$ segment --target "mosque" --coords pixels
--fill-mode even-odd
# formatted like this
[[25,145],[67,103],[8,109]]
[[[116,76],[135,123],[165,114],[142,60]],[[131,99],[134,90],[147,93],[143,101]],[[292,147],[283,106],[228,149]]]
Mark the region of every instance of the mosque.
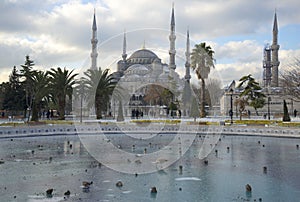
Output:
[[[189,116],[191,94],[190,81],[191,77],[190,72],[190,46],[189,31],[187,31],[186,50],[185,76],[182,79],[176,71],[176,48],[175,44],[176,40],[175,29],[175,22],[174,5],[171,11],[171,17],[169,41],[170,46],[169,53],[169,64],[163,63],[161,59],[152,51],[144,47],[134,52],[128,57],[126,51],[126,33],[124,33],[122,59],[117,62],[117,71],[112,74],[114,78],[126,93],[127,100],[123,101],[122,106],[124,112],[124,116],[131,116],[133,111],[140,111],[142,114],[158,118],[168,116],[168,108],[167,104],[153,105],[150,103],[145,103],[144,99],[151,85],[160,86],[159,90],[166,89],[170,91],[173,95],[172,101],[177,105],[177,111],[179,110],[181,115]],[[92,46],[91,59],[91,69],[97,69],[97,42],[97,27],[95,13],[94,14],[92,29],[92,37],[91,42]],[[119,105],[118,101],[112,99],[110,109],[112,115],[118,114]]]
[[[122,59],[117,62],[117,71],[113,73],[113,77],[126,92],[126,98],[122,104],[123,115],[128,117],[132,115],[132,111],[140,111],[145,115],[157,117],[168,117],[167,109],[168,107],[166,104],[154,105],[146,103],[144,99],[151,85],[155,84],[171,91],[173,95],[172,101],[177,105],[183,116],[190,116],[192,93],[190,82],[191,77],[190,70],[191,63],[190,58],[190,46],[189,31],[187,31],[186,39],[185,64],[185,75],[181,78],[176,71],[176,47],[175,22],[174,5],[171,11],[171,18],[169,40],[169,64],[163,63],[159,56],[152,51],[144,47],[134,52],[128,57],[126,51],[126,33],[124,33],[123,44]],[[285,99],[291,112],[295,109],[300,107],[299,104],[295,103],[292,98],[284,96],[284,91],[280,84],[278,77],[279,73],[279,67],[280,63],[278,55],[280,46],[278,43],[278,32],[277,15],[275,11],[272,34],[272,45],[266,45],[263,51],[263,74],[262,81],[263,91],[266,96],[266,105],[261,109],[259,109],[259,113],[271,117],[281,116],[283,107],[283,99]],[[213,115],[228,115],[230,108],[237,117],[237,113],[238,109],[234,104],[242,89],[236,89],[236,81],[232,81],[225,89],[220,101],[219,111]],[[94,12],[92,27],[92,37],[91,42],[92,46],[91,59],[91,69],[97,69],[97,42],[97,27],[95,14]],[[118,101],[112,99],[110,106],[110,112],[115,116],[120,109]],[[253,110],[249,105],[246,110]],[[251,74],[251,72],[245,74]]]
[[[279,67],[280,63],[278,55],[280,46],[278,43],[278,33],[279,33],[277,17],[277,13],[275,11],[274,17],[272,33],[272,45],[266,45],[263,50],[262,79],[262,91],[266,97],[266,103],[264,107],[258,110],[259,115],[269,119],[272,118],[278,118],[282,117],[283,111],[283,100],[286,100],[287,106],[291,115],[295,110],[299,110],[300,107],[300,103],[292,99],[294,97],[286,96],[284,92],[284,88],[281,84],[279,80]],[[234,100],[238,100],[240,94],[242,89],[236,89],[237,83],[233,81],[225,88],[224,93],[220,100],[220,115],[228,115],[230,108],[233,112],[234,116],[238,117],[238,110]],[[246,110],[253,110],[253,108],[247,105]],[[245,73],[245,75],[252,73],[250,71],[249,73]]]

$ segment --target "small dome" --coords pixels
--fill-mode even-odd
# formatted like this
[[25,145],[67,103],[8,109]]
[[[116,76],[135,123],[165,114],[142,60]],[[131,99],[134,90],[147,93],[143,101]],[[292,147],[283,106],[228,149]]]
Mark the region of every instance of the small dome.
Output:
[[149,71],[149,70],[146,66],[139,64],[136,64],[132,65],[129,67],[128,68],[125,72],[126,75],[133,75],[131,74],[143,75],[147,74]]
[[159,77],[160,78],[168,78],[168,74],[167,74],[164,72],[160,74]]
[[135,65],[131,65],[127,70],[127,71],[131,70],[136,71],[148,71],[148,68],[143,65],[137,64],[133,64]]
[[155,59],[159,59],[157,55],[151,51],[147,49],[141,49],[136,51],[129,57],[128,61],[132,63],[147,64],[151,64]]

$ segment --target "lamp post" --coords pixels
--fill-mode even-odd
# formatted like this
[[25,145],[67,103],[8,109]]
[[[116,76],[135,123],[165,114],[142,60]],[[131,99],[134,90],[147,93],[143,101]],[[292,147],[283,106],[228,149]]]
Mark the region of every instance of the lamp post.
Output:
[[238,96],[237,95],[235,100],[236,114],[236,118],[238,118],[238,102],[237,104],[238,100]]
[[115,107],[116,103],[115,102],[115,98],[113,101],[113,116],[115,120]]
[[270,120],[270,104],[271,98],[272,97],[268,96],[268,120]]
[[233,124],[233,89],[230,89],[230,94],[231,92],[230,97],[230,109],[229,113],[230,117],[230,123]]
[[80,88],[81,93],[80,91],[81,96],[80,99],[80,123],[82,123],[83,109],[83,100],[84,86],[83,81],[80,82],[80,86],[81,90]]

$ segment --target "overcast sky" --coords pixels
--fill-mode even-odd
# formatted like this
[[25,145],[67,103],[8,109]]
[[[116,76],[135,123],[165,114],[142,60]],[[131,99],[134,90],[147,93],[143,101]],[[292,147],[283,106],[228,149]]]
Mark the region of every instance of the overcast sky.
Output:
[[233,80],[238,80],[241,76],[251,73],[256,79],[261,80],[262,70],[263,48],[265,44],[272,42],[272,31],[275,9],[277,10],[279,34],[280,53],[279,51],[280,69],[284,68],[296,58],[300,58],[300,43],[299,39],[300,27],[300,13],[299,0],[212,0],[118,0],[24,0],[0,0],[0,71],[0,82],[8,80],[8,76],[15,64],[18,68],[24,63],[26,54],[34,61],[37,69],[48,69],[54,67],[65,67],[81,72],[90,67],[91,37],[92,19],[95,7],[98,30],[98,65],[102,68],[110,68],[112,73],[116,68],[116,61],[121,58],[123,33],[126,28],[127,36],[127,49],[128,55],[143,46],[145,40],[145,47],[156,53],[164,62],[168,63],[170,16],[173,1],[175,7],[177,66],[176,71],[182,75],[184,71],[184,55],[186,39],[186,31],[189,26],[192,47],[197,43],[205,42],[210,45],[215,52],[216,67],[212,75],[221,79],[224,85]]

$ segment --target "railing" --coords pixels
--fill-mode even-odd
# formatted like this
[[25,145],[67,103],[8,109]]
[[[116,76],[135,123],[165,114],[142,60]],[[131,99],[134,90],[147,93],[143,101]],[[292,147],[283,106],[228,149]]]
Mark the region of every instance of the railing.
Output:
[[66,126],[64,125],[41,126],[27,127],[4,127],[0,129],[0,138],[21,137],[41,136],[60,135],[75,135],[80,134],[115,133],[137,133],[135,132],[144,133],[181,133],[186,134],[188,133],[208,135],[212,134],[231,135],[246,135],[265,136],[296,137],[300,137],[300,129],[296,129],[275,127],[264,127],[258,128],[243,126],[233,126],[235,127],[227,126],[222,127],[220,126],[211,126],[175,125],[151,125],[150,129],[147,127],[141,127],[133,125],[124,125],[117,126],[119,125],[77,125],[79,126],[71,125]]

